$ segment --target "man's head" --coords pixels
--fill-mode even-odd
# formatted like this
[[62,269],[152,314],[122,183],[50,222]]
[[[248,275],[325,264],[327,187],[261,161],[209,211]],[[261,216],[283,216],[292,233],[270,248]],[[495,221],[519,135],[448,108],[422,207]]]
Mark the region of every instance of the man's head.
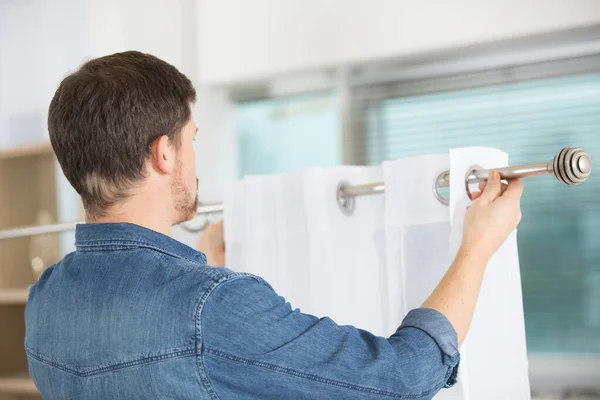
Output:
[[52,99],[49,109],[48,125],[51,143],[65,175],[81,197],[89,220],[99,219],[107,215],[111,209],[144,192],[160,193],[160,201],[170,202],[172,224],[192,218],[197,206],[197,181],[195,175],[195,157],[192,142],[197,130],[191,116],[191,107],[196,97],[195,89],[188,78],[171,65],[151,55],[130,51],[90,60],[63,80]]

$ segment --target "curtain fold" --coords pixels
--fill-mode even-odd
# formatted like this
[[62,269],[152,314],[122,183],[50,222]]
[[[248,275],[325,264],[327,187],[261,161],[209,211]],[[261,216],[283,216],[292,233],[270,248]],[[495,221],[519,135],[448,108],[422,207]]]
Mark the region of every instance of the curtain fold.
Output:
[[382,181],[382,171],[380,167],[339,167],[325,169],[310,169],[304,175],[304,196],[309,237],[311,298],[314,304],[313,310],[320,316],[329,316],[340,325],[353,325],[379,335],[386,334],[385,325],[384,305],[388,303],[383,277],[385,262],[385,248],[383,223],[384,211],[384,200],[382,196],[368,196],[356,198],[355,210],[351,217],[341,212],[336,199],[336,191],[339,183],[344,181],[360,184]]

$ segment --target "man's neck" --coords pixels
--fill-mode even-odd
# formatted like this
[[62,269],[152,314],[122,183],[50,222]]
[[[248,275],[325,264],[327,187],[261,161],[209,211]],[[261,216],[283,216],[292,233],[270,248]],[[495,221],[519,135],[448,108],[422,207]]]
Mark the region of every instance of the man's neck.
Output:
[[170,210],[159,204],[158,207],[153,207],[154,203],[136,199],[131,199],[122,204],[113,206],[104,216],[92,219],[86,218],[86,223],[132,223],[155,231],[171,237],[172,231],[172,226]]

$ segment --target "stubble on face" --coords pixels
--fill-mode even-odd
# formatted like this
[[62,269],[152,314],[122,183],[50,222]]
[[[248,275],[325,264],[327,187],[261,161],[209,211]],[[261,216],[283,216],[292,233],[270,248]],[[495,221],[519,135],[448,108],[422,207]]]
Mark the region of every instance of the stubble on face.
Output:
[[185,184],[183,173],[183,165],[181,161],[177,159],[177,165],[176,170],[171,182],[171,189],[174,200],[174,205],[177,217],[175,224],[178,224],[192,219],[196,214],[199,201],[198,198],[198,178],[196,181],[195,194]]

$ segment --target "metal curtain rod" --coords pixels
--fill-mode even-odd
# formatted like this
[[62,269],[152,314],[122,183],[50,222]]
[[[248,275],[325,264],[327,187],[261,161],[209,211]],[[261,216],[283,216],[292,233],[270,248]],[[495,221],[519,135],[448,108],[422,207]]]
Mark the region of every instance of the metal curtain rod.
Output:
[[[471,197],[469,185],[487,180],[491,171],[498,171],[502,180],[507,180],[546,175],[551,175],[555,177],[562,183],[569,185],[576,185],[582,183],[589,177],[592,167],[591,157],[580,148],[563,148],[552,160],[546,163],[541,163],[491,169],[484,169],[480,166],[474,165],[469,168],[465,176],[465,188],[470,199]],[[367,195],[384,193],[385,187],[383,182],[353,186],[349,186],[345,181],[338,186],[337,193],[338,204],[344,213],[349,214],[353,212],[356,197]],[[449,201],[440,194],[440,188],[449,186],[449,171],[445,170],[436,176],[433,182],[432,188],[434,195],[442,204],[449,205]]]
[[[71,231],[75,230],[76,224],[84,224],[86,221],[81,221],[77,222],[62,223],[42,225],[24,227],[4,230],[0,230],[0,240],[14,239],[19,238],[33,236]],[[202,205],[197,208],[197,215],[206,215],[221,212],[224,210],[223,204],[208,204],[206,205]],[[188,229],[192,231],[198,231],[202,229]]]
[[[592,167],[592,161],[588,154],[579,148],[563,148],[550,162],[492,169],[484,169],[479,166],[472,166],[467,172],[465,178],[465,185],[467,193],[471,198],[469,184],[476,183],[487,180],[492,170],[499,172],[502,179],[507,180],[545,175],[553,175],[561,182],[567,185],[576,185],[582,183],[589,177]],[[341,183],[338,187],[336,195],[339,206],[344,213],[351,214],[354,209],[355,197],[382,193],[386,190],[383,182],[369,184],[351,186],[346,183]],[[33,226],[0,231],[0,240],[63,232],[74,230],[77,223],[60,223],[60,224]],[[439,193],[440,188],[449,186],[449,171],[446,170],[437,175],[434,180],[432,187],[435,196],[442,204],[449,205],[448,200]],[[222,212],[224,208],[223,204],[200,205],[197,210],[197,215],[204,215]],[[204,227],[194,228],[184,226],[188,231],[200,231]]]

